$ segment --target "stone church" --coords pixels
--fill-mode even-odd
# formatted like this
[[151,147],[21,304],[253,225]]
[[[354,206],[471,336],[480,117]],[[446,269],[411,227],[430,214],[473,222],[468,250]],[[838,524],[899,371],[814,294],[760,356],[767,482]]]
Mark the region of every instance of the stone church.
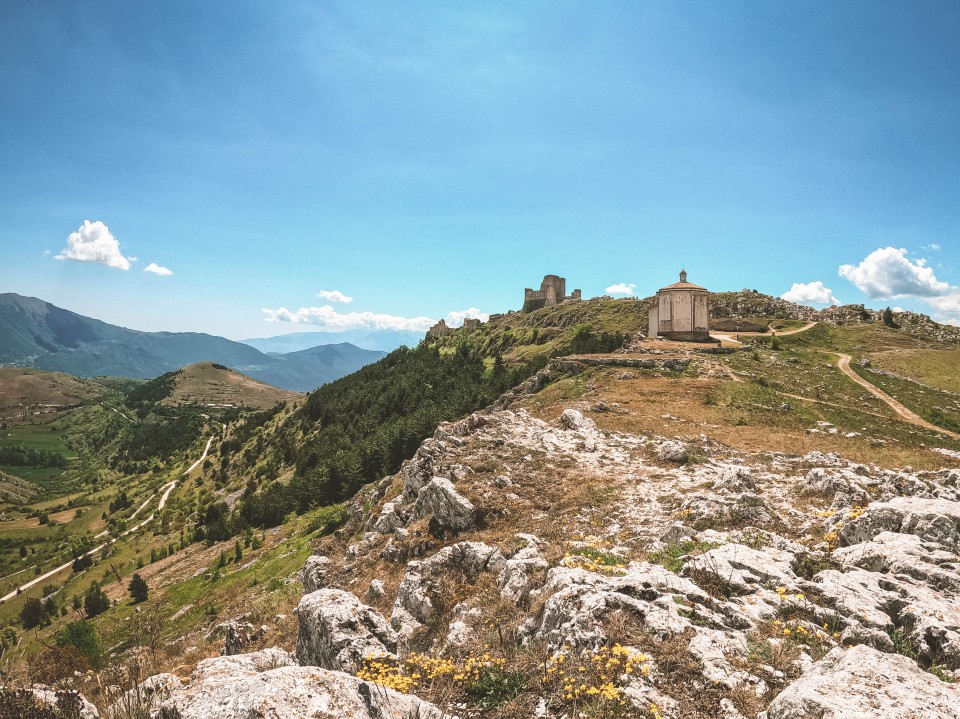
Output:
[[710,341],[709,326],[709,295],[707,289],[687,281],[687,274],[683,269],[680,273],[680,281],[662,288],[657,293],[653,303],[649,310],[648,338],[661,337],[668,339],[684,341]]

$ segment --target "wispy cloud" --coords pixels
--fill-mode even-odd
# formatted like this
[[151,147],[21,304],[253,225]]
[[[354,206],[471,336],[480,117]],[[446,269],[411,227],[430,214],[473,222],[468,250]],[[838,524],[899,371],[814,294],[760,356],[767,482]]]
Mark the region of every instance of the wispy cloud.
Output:
[[318,293],[318,297],[329,301],[343,303],[351,303],[354,299],[351,297],[346,295],[338,290],[320,290]]
[[68,259],[80,262],[96,263],[124,270],[129,270],[132,262],[137,258],[126,257],[122,254],[118,240],[111,234],[108,228],[103,222],[84,220],[80,228],[67,237],[67,246],[54,259]]
[[369,329],[383,329],[425,331],[435,323],[433,319],[426,317],[405,317],[367,311],[359,312],[339,313],[330,304],[319,307],[306,307],[291,311],[284,307],[275,310],[266,308],[262,310],[265,314],[265,320],[269,322],[284,322],[317,326],[333,331],[364,328]]
[[621,282],[607,287],[605,291],[608,295],[633,295],[636,287],[636,283],[627,283]]
[[808,283],[794,283],[790,290],[781,295],[781,298],[798,304],[806,304],[818,306],[839,305],[840,301],[835,296],[832,290],[826,287],[822,281],[817,281]]
[[154,262],[150,262],[144,269],[145,272],[148,272],[163,276],[168,276],[174,274],[171,270],[163,266],[158,265]]
[[886,247],[874,251],[856,266],[848,264],[839,267],[839,275],[849,280],[859,289],[872,299],[912,296],[919,297],[935,297],[948,291],[950,285],[937,279],[932,268],[926,265],[926,260],[922,258],[912,261],[907,256],[907,250],[902,248]]
[[446,318],[447,325],[451,327],[461,327],[465,318],[474,318],[486,322],[489,318],[489,314],[485,313],[474,307],[468,309],[461,311],[453,311],[449,312]]

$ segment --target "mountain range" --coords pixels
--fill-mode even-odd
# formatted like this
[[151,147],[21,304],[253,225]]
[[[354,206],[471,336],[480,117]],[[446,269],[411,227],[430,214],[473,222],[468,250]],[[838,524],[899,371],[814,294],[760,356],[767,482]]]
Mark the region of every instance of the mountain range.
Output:
[[145,332],[119,327],[60,308],[42,300],[3,292],[0,296],[0,366],[28,367],[61,372],[83,377],[110,375],[139,378],[152,378],[187,365],[204,361],[216,362],[238,370],[258,380],[292,391],[308,391],[354,371],[382,357],[385,352],[363,349],[348,343],[321,346],[284,354],[266,354],[250,345],[203,333]]
[[415,347],[423,337],[422,331],[387,329],[356,329],[339,332],[310,331],[293,333],[271,337],[245,339],[239,341],[268,354],[293,352],[312,348],[321,345],[348,343],[363,349],[389,352],[403,345]]

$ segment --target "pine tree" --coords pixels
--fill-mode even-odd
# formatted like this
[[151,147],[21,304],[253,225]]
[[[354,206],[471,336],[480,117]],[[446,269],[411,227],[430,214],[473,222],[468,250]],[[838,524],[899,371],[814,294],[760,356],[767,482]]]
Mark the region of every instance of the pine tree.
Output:
[[135,573],[132,577],[128,587],[129,594],[133,599],[135,603],[139,603],[145,601],[148,597],[149,588],[146,582],[140,575]]
[[102,590],[98,582],[93,581],[84,596],[84,609],[88,617],[94,617],[106,611],[110,606],[110,600]]
[[235,561],[238,564],[241,560],[243,555],[241,545],[238,539],[235,543],[234,553]]

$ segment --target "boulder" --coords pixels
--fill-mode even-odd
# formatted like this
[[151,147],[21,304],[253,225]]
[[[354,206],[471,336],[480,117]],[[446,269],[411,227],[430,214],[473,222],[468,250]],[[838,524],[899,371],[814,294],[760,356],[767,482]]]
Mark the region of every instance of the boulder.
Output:
[[117,717],[136,717],[146,715],[152,707],[158,705],[171,696],[173,692],[182,688],[182,683],[178,677],[168,672],[151,676],[126,693],[116,702],[111,707],[111,715]]
[[177,691],[154,712],[153,719],[229,719],[263,717],[274,719],[384,719],[390,717],[417,717],[421,719],[447,719],[437,707],[412,696],[398,693],[383,686],[369,683],[347,674],[310,666],[288,666],[262,671],[241,670],[236,667],[215,667],[208,664],[204,669],[198,668],[190,685]]
[[476,511],[472,503],[456,491],[453,484],[447,479],[440,477],[434,477],[420,489],[413,511],[414,518],[418,519],[427,516],[432,515],[434,521],[442,528],[457,531],[462,531],[472,526],[475,521]]
[[664,440],[657,445],[657,456],[661,461],[677,463],[681,464],[687,462],[689,455],[687,446],[683,442],[672,440]]
[[95,706],[79,693],[74,691],[55,690],[43,685],[36,685],[19,689],[11,690],[18,702],[22,702],[25,713],[21,715],[22,719],[28,719],[34,715],[33,709],[39,704],[61,712],[63,716],[79,719],[99,719],[99,714]]
[[306,560],[303,568],[301,572],[301,580],[304,586],[304,593],[311,593],[326,586],[327,582],[327,572],[330,566],[331,562],[328,557],[320,555],[311,555]]
[[352,593],[334,589],[322,589],[304,596],[297,607],[299,626],[296,653],[298,663],[354,673],[360,668],[364,658],[373,655],[386,655],[395,653],[397,648],[397,636],[382,616],[373,608],[363,604]]
[[497,579],[501,589],[501,596],[519,602],[526,598],[530,591],[534,582],[534,577],[542,574],[545,579],[545,572],[549,566],[540,549],[540,541],[537,537],[527,534],[519,534],[514,537],[527,545],[519,550],[509,559],[505,561],[504,566]]
[[444,548],[426,560],[409,562],[404,576],[401,582],[391,616],[390,623],[402,636],[407,637],[423,624],[429,622],[436,614],[438,601],[441,597],[443,582],[452,579],[456,581],[474,581],[481,572],[487,571],[498,574],[503,570],[506,560],[498,549],[479,542],[461,542]]
[[562,413],[559,419],[561,425],[566,429],[586,434],[596,434],[598,430],[595,422],[591,419],[587,418],[579,411],[572,409],[565,409]]
[[768,719],[806,719],[811,716],[820,719],[900,719],[907,716],[946,719],[960,719],[960,693],[954,685],[946,683],[920,668],[913,660],[900,655],[882,653],[863,644],[847,649],[836,647],[773,700],[763,718]]
[[842,544],[849,545],[868,541],[882,532],[892,532],[915,535],[924,540],[935,542],[954,548],[960,547],[960,503],[939,499],[916,497],[896,497],[884,502],[874,503],[865,508],[856,518],[846,520],[840,528],[839,535]]

